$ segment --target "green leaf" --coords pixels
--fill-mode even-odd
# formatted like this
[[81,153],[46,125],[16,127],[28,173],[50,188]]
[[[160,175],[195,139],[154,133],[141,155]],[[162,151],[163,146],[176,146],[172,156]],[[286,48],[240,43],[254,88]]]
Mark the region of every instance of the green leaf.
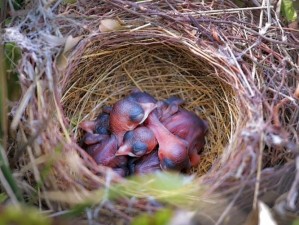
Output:
[[7,196],[5,193],[0,193],[0,204],[4,202],[8,197]]
[[12,1],[13,5],[13,6],[15,10],[19,10],[23,8],[25,1],[23,0],[14,0]]
[[286,16],[287,21],[290,22],[296,21],[298,16],[293,4],[293,1],[291,0],[282,0],[282,14],[285,18]]
[[21,92],[20,86],[19,83],[19,75],[16,70],[17,64],[18,66],[18,61],[20,60],[22,55],[21,50],[15,43],[6,43],[4,47],[5,63],[6,70],[7,76],[7,82],[8,98],[11,100],[15,100],[19,99]]
[[14,43],[10,42],[5,44],[5,56],[6,64],[8,69],[12,69],[16,67],[18,61],[21,57],[21,49]]
[[19,225],[49,225],[51,224],[51,220],[45,216],[41,215],[36,209],[32,208],[28,208],[28,206],[21,207],[17,207],[9,206],[10,207],[3,208],[1,209],[0,214],[1,214],[0,219],[0,225],[18,224]]
[[67,213],[62,216],[64,218],[74,218],[79,216],[83,214],[86,209],[92,207],[92,204],[88,203],[81,203],[83,204],[79,204],[74,207]]
[[246,5],[244,1],[242,0],[233,0],[234,3],[239,7],[246,7]]
[[132,225],[167,225],[172,217],[173,213],[171,209],[165,209],[160,211],[152,215],[147,214],[143,214],[137,217],[132,221]]
[[63,0],[63,4],[72,4],[76,3],[77,0]]

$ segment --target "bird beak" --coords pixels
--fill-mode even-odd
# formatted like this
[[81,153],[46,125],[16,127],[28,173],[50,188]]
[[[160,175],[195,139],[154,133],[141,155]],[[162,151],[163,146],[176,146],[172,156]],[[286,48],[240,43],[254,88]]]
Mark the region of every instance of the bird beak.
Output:
[[140,104],[144,111],[144,117],[140,123],[138,124],[142,124],[147,118],[150,113],[156,108],[157,108],[157,105],[154,103],[140,103]]
[[133,156],[135,156],[131,151],[130,147],[126,144],[125,144],[121,146],[120,147],[116,153],[114,154],[117,156],[122,156],[127,155],[135,157]]

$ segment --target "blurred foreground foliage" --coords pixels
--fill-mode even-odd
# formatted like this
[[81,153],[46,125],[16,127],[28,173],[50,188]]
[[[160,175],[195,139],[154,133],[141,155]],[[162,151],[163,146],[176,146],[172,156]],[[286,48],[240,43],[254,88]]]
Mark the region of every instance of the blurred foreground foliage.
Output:
[[135,197],[146,198],[150,196],[157,200],[173,205],[178,206],[189,205],[195,203],[199,197],[201,193],[201,187],[195,184],[191,176],[185,176],[181,174],[175,173],[171,173],[162,172],[140,176],[134,176],[129,178],[129,182],[124,182],[114,186],[110,188],[109,193],[109,199],[113,200],[122,197]]
[[47,217],[43,216],[40,212],[33,208],[24,207],[20,207],[9,206],[5,207],[1,207],[0,210],[0,225],[13,225],[11,224],[18,225],[48,225],[52,224],[50,219]]
[[15,10],[19,10],[23,8],[25,4],[25,0],[14,0],[12,1],[13,5],[13,6]]
[[75,224],[73,223],[72,223],[68,220],[61,218],[51,218],[41,213],[41,211],[36,208],[30,207],[26,205],[20,205],[14,206],[10,205],[5,207],[1,206],[0,207],[0,225],[64,225]]
[[134,218],[134,219],[131,224],[134,225],[168,225],[173,215],[173,211],[169,209],[165,209],[160,211],[159,211],[154,214],[150,215],[151,214],[143,214]]
[[5,65],[6,71],[6,76],[7,84],[6,82],[7,88],[7,95],[8,99],[12,101],[14,100],[18,100],[20,96],[20,90],[19,79],[18,77],[19,75],[16,69],[18,62],[21,58],[22,55],[21,50],[15,43],[6,43],[4,46]]
[[21,192],[17,185],[16,181],[15,180],[11,169],[7,161],[3,147],[0,144],[0,166],[1,172],[6,182],[6,186],[4,188],[7,190],[5,191],[11,190],[12,192],[10,197],[12,197],[19,201],[19,202],[23,202],[24,200]]
[[298,19],[298,15],[296,10],[295,8],[295,4],[293,0],[282,0],[282,14],[286,19],[289,22],[293,22],[297,20]]
[[79,192],[81,191],[50,191],[45,194],[49,200],[63,202],[74,206],[79,204],[94,205],[101,204],[107,201],[116,201],[120,199],[130,198],[145,199],[152,201],[156,205],[161,207],[164,203],[168,205],[187,208],[191,208],[198,204],[200,199],[202,199],[202,195],[204,188],[196,183],[193,178],[193,176],[186,176],[176,173],[171,173],[162,172],[139,176],[133,176],[122,182],[115,184],[106,186],[106,188],[102,188],[97,190],[93,190],[86,193],[85,191]]

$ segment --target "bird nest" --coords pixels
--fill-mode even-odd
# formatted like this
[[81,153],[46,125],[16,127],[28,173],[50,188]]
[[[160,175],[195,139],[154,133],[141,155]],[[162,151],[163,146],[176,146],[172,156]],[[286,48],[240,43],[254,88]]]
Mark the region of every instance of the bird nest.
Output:
[[[134,39],[127,32],[121,32],[114,35],[108,34],[96,35],[81,42],[72,56],[73,61],[69,65],[62,82],[63,89],[62,102],[65,114],[74,124],[72,132],[76,140],[80,140],[81,134],[78,124],[85,120],[95,119],[104,105],[112,105],[118,100],[127,95],[136,87],[151,94],[160,100],[173,96],[179,96],[185,100],[184,108],[195,112],[209,123],[209,134],[207,138],[207,144],[203,153],[201,162],[197,168],[192,169],[200,176],[206,173],[210,168],[213,162],[222,151],[230,138],[231,133],[235,131],[238,118],[242,114],[231,86],[226,82],[215,76],[215,68],[209,64],[208,60],[201,59],[198,55],[192,53],[188,47],[175,38],[171,41],[168,36],[161,37],[162,33],[157,30],[145,30],[134,33]],[[146,36],[151,32],[150,39]]]
[[[85,197],[89,199],[94,190],[103,188],[119,182],[128,182],[116,176],[107,168],[98,165],[77,145],[83,135],[78,125],[83,121],[94,119],[105,105],[112,105],[136,87],[151,94],[161,100],[176,94],[186,101],[183,107],[194,112],[209,123],[209,129],[200,164],[189,172],[195,175],[194,185],[204,185],[209,188],[201,193],[201,199],[219,192],[227,197],[236,195],[236,188],[239,192],[232,202],[236,205],[245,188],[250,197],[239,205],[246,207],[257,204],[257,199],[270,190],[275,190],[280,194],[289,190],[292,182],[282,191],[277,186],[282,173],[288,171],[294,175],[294,154],[298,148],[298,94],[295,87],[298,82],[298,68],[294,63],[297,45],[293,43],[292,36],[280,26],[270,5],[251,10],[239,10],[232,2],[218,3],[181,2],[175,5],[165,1],[135,3],[130,1],[113,0],[100,3],[90,2],[84,5],[79,2],[75,5],[62,5],[56,15],[48,15],[46,9],[40,6],[34,14],[29,14],[22,24],[8,29],[5,36],[6,40],[16,42],[24,51],[19,67],[21,84],[24,95],[12,110],[12,146],[24,151],[13,154],[13,159],[17,161],[15,171],[19,178],[23,177],[24,190],[29,196],[33,195],[31,185],[40,184],[38,193],[50,210],[59,210],[63,203],[77,203]],[[61,32],[65,35],[81,36],[77,40],[70,38],[71,42],[78,43],[71,53],[62,50],[62,38],[51,36],[45,37],[49,32],[53,35]],[[39,24],[41,30],[36,30],[34,22],[30,16],[41,17],[48,16],[49,21]],[[110,213],[119,215],[126,220],[130,220],[120,208],[114,209]],[[223,209],[215,216],[216,220],[222,220],[229,212]],[[108,28],[98,27],[108,21]],[[136,191],[135,196],[143,196]]]

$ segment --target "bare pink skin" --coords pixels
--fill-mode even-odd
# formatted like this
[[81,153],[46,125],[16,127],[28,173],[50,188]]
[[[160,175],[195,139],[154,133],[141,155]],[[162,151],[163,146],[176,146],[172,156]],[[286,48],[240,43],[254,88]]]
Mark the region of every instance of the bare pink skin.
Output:
[[84,121],[80,123],[79,126],[80,128],[89,133],[94,133],[95,129],[96,123],[95,121]]
[[115,154],[117,150],[117,140],[115,136],[111,135],[112,136],[108,136],[105,138],[100,142],[96,144],[87,146],[86,150],[88,154],[90,154],[96,162],[96,163],[113,168],[125,166],[127,163],[127,157],[125,156],[115,156]]
[[[118,150],[116,154],[117,155],[128,155],[134,157],[140,157],[151,152],[157,145],[158,144],[154,134],[150,129],[144,126],[140,126],[131,131],[128,132],[124,137],[123,143]],[[146,149],[141,150],[137,151],[138,145],[142,144]]]
[[201,119],[194,113],[183,109],[179,109],[178,112],[167,118],[163,123],[166,128],[172,133],[183,139],[188,142],[189,150],[189,155],[192,166],[197,166],[200,160],[198,153],[203,147],[205,143],[205,139],[204,138],[208,130],[208,126],[207,122]]
[[155,100],[149,96],[149,94],[141,92],[133,92],[132,94],[121,100],[115,103],[110,114],[110,127],[112,132],[116,135],[119,145],[123,144],[122,143],[124,134],[128,131],[135,129],[138,125],[143,123],[146,119],[151,111],[156,108],[156,103],[152,102]]
[[133,173],[139,175],[151,173],[157,171],[161,171],[160,165],[160,161],[159,159],[157,150],[155,150],[150,153],[141,157],[136,160],[130,165],[131,173]]
[[187,142],[171,133],[159,120],[155,111],[149,115],[147,121],[147,125],[154,133],[159,144],[158,154],[160,161],[161,168],[165,170],[166,169],[179,170],[177,171],[185,170],[190,168],[190,161],[188,155],[188,144]]
[[159,101],[157,104],[157,114],[160,121],[162,122],[174,114],[179,110],[179,106],[183,104],[184,102],[182,99],[176,96],[171,96],[173,97],[170,97],[164,101]]
[[90,133],[86,133],[83,138],[83,143],[87,145],[97,144],[98,143],[109,137],[109,135],[105,135]]
[[84,144],[89,145],[98,143],[104,139],[102,138],[106,138],[106,136],[110,135],[109,118],[110,118],[109,114],[111,110],[110,107],[104,107],[103,111],[95,120],[91,121],[85,121],[83,122],[79,125],[86,133],[83,138],[83,140],[82,140]]

